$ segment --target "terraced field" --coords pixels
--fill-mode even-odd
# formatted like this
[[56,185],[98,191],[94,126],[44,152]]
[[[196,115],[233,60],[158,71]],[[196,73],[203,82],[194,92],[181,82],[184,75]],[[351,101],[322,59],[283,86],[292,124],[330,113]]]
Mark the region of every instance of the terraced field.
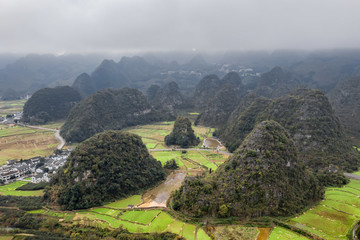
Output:
[[23,111],[23,107],[25,103],[28,100],[23,99],[22,100],[4,101],[0,101],[0,116],[5,116],[9,114],[12,114],[16,112],[21,112]]
[[[360,218],[360,180],[351,180],[349,184],[340,188],[328,188],[325,193],[325,199],[315,207],[298,216],[291,219],[288,223],[307,232],[319,237],[330,240],[341,239],[348,239],[348,235]],[[279,230],[271,232],[270,239],[278,239],[274,236],[279,236]],[[291,234],[288,229],[286,234]]]
[[160,232],[169,231],[180,235],[189,240],[198,239],[210,240],[210,237],[205,233],[203,229],[199,228],[195,225],[183,222],[175,219],[163,210],[121,210],[105,207],[96,208],[82,211],[70,212],[58,212],[41,210],[29,211],[29,213],[36,214],[43,214],[53,216],[76,225],[80,224],[106,228],[117,228],[121,226],[134,233],[141,233]]
[[287,229],[280,227],[275,227],[272,231],[270,236],[268,240],[308,240],[308,238],[293,232]]
[[52,154],[56,148],[58,144],[58,140],[54,136],[54,132],[37,129],[32,129],[20,126],[6,125],[0,125],[0,165],[5,164],[7,159],[26,159],[37,156],[46,156]]
[[0,186],[0,195],[4,195],[21,196],[41,196],[43,195],[43,191],[42,190],[28,191],[24,191],[16,190],[17,188],[22,186],[28,183],[29,182],[21,181],[17,181],[6,185]]

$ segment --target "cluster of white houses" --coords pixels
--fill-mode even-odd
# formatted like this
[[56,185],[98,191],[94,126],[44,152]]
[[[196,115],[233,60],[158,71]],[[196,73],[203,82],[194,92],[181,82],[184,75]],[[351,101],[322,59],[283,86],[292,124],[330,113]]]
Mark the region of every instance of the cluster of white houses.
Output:
[[21,177],[31,177],[31,182],[38,183],[44,181],[49,182],[51,174],[56,173],[57,169],[64,165],[71,151],[62,151],[61,153],[52,155],[47,157],[35,157],[30,159],[18,161],[16,160],[8,160],[6,165],[0,166],[0,180],[6,183],[7,182],[15,180]]

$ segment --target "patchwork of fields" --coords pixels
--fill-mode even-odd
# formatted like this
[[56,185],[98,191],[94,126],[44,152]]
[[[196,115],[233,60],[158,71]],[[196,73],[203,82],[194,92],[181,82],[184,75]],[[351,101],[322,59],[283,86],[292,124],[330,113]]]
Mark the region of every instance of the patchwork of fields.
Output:
[[22,100],[4,101],[0,101],[0,116],[4,116],[4,117],[9,114],[12,114],[16,112],[21,112],[23,111],[23,107],[25,103],[28,100],[23,99]]
[[44,156],[51,155],[56,148],[58,144],[58,140],[54,136],[54,132],[44,130],[36,129],[32,129],[20,126],[6,125],[0,125],[0,165],[5,164],[7,159],[26,159],[37,156]]
[[[325,193],[325,199],[312,209],[310,209],[303,214],[293,218],[288,221],[289,224],[295,227],[303,230],[309,233],[322,238],[330,240],[341,239],[348,239],[348,235],[360,218],[360,180],[351,180],[350,183],[340,188],[328,188]],[[293,232],[279,228],[275,228],[270,235],[270,239],[307,239],[305,238],[291,238]],[[281,232],[284,232],[284,236],[291,236],[288,238],[277,238],[281,236]]]
[[117,228],[121,226],[134,233],[139,233],[162,232],[169,231],[180,235],[189,240],[202,239],[206,240],[211,238],[204,232],[203,229],[193,224],[187,223],[177,220],[161,209],[141,210],[136,209],[134,210],[126,210],[127,205],[137,205],[139,200],[138,195],[126,199],[100,207],[86,210],[67,212],[57,212],[49,210],[39,210],[29,211],[29,213],[36,214],[42,214],[56,217],[63,222],[70,223],[77,225],[78,224],[103,228]]

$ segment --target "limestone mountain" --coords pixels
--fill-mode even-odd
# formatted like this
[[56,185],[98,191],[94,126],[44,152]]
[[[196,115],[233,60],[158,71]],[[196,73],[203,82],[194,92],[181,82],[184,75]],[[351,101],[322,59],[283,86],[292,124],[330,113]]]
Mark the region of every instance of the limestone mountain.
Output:
[[64,86],[62,87],[48,88],[44,88],[39,90],[32,95],[25,104],[23,110],[23,117],[22,121],[33,124],[42,124],[47,122],[56,120],[65,119],[74,105],[81,100],[80,94],[74,89],[68,86]]
[[303,85],[301,78],[296,76],[295,74],[288,71],[284,71],[281,67],[274,67],[272,70],[261,75],[261,77],[255,90],[254,90],[257,96],[261,96],[269,98],[276,98],[288,94],[295,89],[302,85]]
[[157,90],[152,102],[156,108],[160,109],[164,109],[174,114],[175,109],[178,108],[182,107],[185,103],[185,99],[184,98],[180,92],[179,88],[176,82],[172,81],[161,88]]
[[238,95],[232,84],[226,84],[221,88],[209,102],[207,106],[203,112],[197,118],[195,123],[207,126],[215,127],[224,125],[226,122],[229,116],[237,106],[239,99]]
[[263,97],[259,97],[254,100],[236,119],[231,121],[229,120],[227,124],[219,129],[215,134],[220,137],[229,151],[233,152],[240,146],[242,142],[246,137],[252,130],[255,125],[258,121],[258,115],[262,112],[268,107],[272,100]]
[[266,100],[256,105],[252,105],[240,115],[238,119],[232,124],[228,125],[224,131],[219,133],[220,137],[231,150],[235,150],[245,138],[248,132],[252,130],[256,124],[264,120],[274,120],[280,123],[290,134],[300,152],[299,157],[304,160],[307,165],[314,169],[320,169],[326,167],[332,164],[348,171],[356,170],[359,160],[359,153],[354,150],[344,133],[339,121],[334,112],[326,96],[320,90],[302,89],[298,89],[290,94],[276,99],[270,103]]
[[96,92],[77,104],[71,111],[65,123],[61,129],[60,133],[67,141],[78,142],[82,141],[104,130],[116,129],[121,129],[129,126],[143,124],[155,121],[164,120],[160,114],[159,114],[151,107],[146,98],[139,90],[128,88],[123,88],[118,90],[106,89]]
[[208,103],[210,99],[214,97],[216,92],[221,84],[220,85],[220,80],[218,76],[216,75],[208,75],[201,79],[200,81],[196,87],[195,91],[193,95],[193,101],[195,108],[200,109],[204,109]]
[[165,136],[165,144],[169,146],[170,145],[179,145],[182,147],[196,146],[200,142],[199,138],[195,135],[193,130],[191,126],[191,123],[189,119],[185,117],[178,117],[175,122],[172,132],[169,135]]
[[113,201],[138,192],[147,188],[164,179],[165,175],[161,163],[155,160],[149,153],[140,137],[134,134],[117,131],[107,131],[98,134],[79,144],[69,157],[64,167],[60,169],[51,182],[51,185],[45,194],[45,198],[49,203],[61,205],[63,209],[69,210],[87,208],[99,205],[105,202]]
[[154,84],[152,85],[147,89],[146,94],[147,97],[150,102],[151,102],[155,99],[155,95],[156,96],[158,92],[161,88],[159,85]]
[[343,81],[339,82],[335,88],[329,93],[329,97],[330,101],[346,132],[354,144],[360,147],[360,124],[359,126],[360,118],[360,77],[353,77]]
[[174,209],[196,217],[207,216],[229,217],[234,216],[243,218],[267,216],[285,216],[294,214],[315,203],[322,198],[323,191],[313,174],[306,169],[302,161],[298,158],[295,144],[284,128],[275,121],[265,121],[257,124],[233,156],[222,165],[211,175],[205,178],[201,177],[190,178],[185,181],[181,188],[173,194],[172,205]]
[[201,110],[205,108],[214,97],[219,90],[220,89],[227,84],[231,84],[238,95],[240,97],[246,92],[244,86],[240,77],[238,74],[239,73],[231,72],[227,74],[220,80],[218,76],[214,75],[215,74],[205,76],[198,84],[193,95],[193,103],[196,108]]

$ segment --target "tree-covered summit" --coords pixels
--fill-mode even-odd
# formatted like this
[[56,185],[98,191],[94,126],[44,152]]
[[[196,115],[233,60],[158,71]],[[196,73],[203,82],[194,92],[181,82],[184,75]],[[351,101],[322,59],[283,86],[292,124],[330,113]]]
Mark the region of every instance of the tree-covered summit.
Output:
[[186,117],[178,117],[175,122],[174,127],[171,133],[165,137],[165,144],[169,146],[170,145],[179,145],[182,147],[196,146],[200,141],[198,137],[194,134],[194,130],[192,129],[190,120]]
[[295,144],[284,128],[274,121],[259,122],[232,157],[228,160],[212,175],[206,178],[200,177],[187,179],[179,190],[174,193],[172,204],[173,208],[190,215],[198,217],[208,215],[221,217],[236,216],[242,218],[268,216],[282,216],[291,215],[320,200],[323,194],[322,188],[313,174],[306,169],[302,161],[298,158]]
[[79,144],[69,157],[64,167],[60,169],[52,180],[51,186],[46,192],[45,197],[50,204],[59,204],[65,209],[69,210],[87,208],[102,204],[104,202],[112,201],[138,192],[151,186],[165,178],[165,174],[160,162],[156,161],[149,153],[139,136],[133,134],[120,131],[107,131],[96,135]]

